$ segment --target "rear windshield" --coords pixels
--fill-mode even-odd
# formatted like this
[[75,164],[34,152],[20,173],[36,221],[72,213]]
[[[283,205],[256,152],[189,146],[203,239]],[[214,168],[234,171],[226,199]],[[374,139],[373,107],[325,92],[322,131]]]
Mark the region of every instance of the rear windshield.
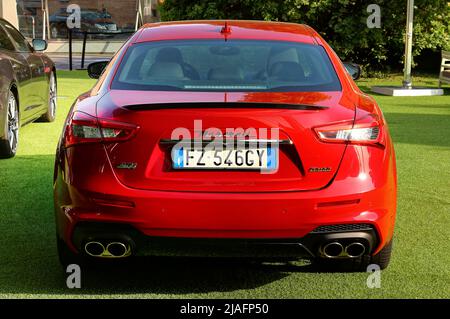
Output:
[[136,44],[129,48],[112,83],[112,89],[126,90],[173,91],[256,91],[281,92],[332,91],[341,91],[341,85],[331,62],[327,54],[322,46],[300,43],[273,41],[235,40],[193,40],[191,41],[160,41]]

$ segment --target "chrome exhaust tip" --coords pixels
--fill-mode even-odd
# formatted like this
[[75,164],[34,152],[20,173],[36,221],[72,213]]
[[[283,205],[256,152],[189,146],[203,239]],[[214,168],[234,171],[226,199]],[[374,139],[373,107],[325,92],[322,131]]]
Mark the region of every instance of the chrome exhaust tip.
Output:
[[101,257],[105,252],[105,248],[102,243],[95,241],[90,241],[85,244],[84,249],[87,254],[94,257]]
[[338,242],[330,242],[323,247],[322,251],[325,257],[330,258],[335,258],[341,256],[344,250],[344,247]]
[[130,250],[128,246],[121,242],[112,242],[107,245],[106,250],[111,256],[116,257],[124,257],[128,255]]
[[365,252],[366,250],[365,246],[361,243],[357,242],[354,242],[346,246],[345,251],[348,257],[354,257],[354,258],[362,256]]

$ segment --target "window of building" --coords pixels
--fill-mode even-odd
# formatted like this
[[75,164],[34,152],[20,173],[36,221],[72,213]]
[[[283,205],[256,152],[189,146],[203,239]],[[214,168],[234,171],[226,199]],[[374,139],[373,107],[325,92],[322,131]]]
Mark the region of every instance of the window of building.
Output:
[[43,1],[39,0],[17,0],[17,10],[20,30],[27,38],[40,38],[45,35],[45,39],[58,39],[63,40],[68,38],[68,33],[67,20],[73,18],[74,11],[67,10],[69,6],[78,5],[80,9],[79,22],[79,28],[72,28],[72,35],[74,39],[83,38],[84,34],[88,32],[88,39],[109,40],[119,40],[128,38],[136,29],[136,21],[143,23],[159,19],[157,9],[158,2],[153,0],[149,2],[150,11],[146,14],[147,4],[148,0],[47,0]]

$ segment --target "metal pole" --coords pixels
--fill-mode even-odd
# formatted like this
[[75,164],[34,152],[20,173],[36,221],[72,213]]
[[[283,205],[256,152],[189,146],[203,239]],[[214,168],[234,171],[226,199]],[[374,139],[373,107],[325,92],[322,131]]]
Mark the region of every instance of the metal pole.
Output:
[[44,0],[41,0],[41,7],[43,15],[42,30],[42,39],[45,40],[46,40],[46,9],[44,5]]
[[72,63],[72,29],[68,28],[69,42],[69,68],[71,72],[73,68]]
[[135,27],[135,31],[139,30],[138,29],[139,21],[139,0],[137,0],[136,3],[136,14]]
[[82,54],[81,65],[81,69],[84,69],[85,60],[86,44],[87,37],[87,33],[85,30],[83,39]]
[[413,26],[414,4],[414,0],[407,0],[407,20],[406,25],[405,48],[404,71],[403,87],[410,89],[412,86],[411,70],[412,58],[412,48]]
[[136,16],[135,31],[137,31],[142,24],[143,22],[142,13],[142,9],[141,0],[137,0],[136,4]]
[[32,23],[32,38],[34,39],[36,38],[35,29],[35,19],[32,15],[31,17]]
[[48,39],[51,39],[50,24],[49,17],[49,13],[48,0],[45,0],[46,12],[45,10],[46,17],[46,21],[47,35]]

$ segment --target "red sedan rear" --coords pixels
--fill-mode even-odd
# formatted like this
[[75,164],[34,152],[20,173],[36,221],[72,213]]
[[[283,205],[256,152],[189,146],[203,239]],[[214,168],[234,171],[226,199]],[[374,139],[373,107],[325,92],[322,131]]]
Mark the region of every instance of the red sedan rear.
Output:
[[135,33],[107,65],[99,63],[90,66],[90,75],[100,79],[91,91],[79,97],[69,113],[56,155],[54,190],[59,255],[63,264],[87,259],[120,258],[143,255],[236,256],[291,259],[306,258],[346,269],[365,270],[368,264],[375,263],[384,268],[389,264],[396,210],[396,169],[393,145],[382,113],[374,100],[360,91],[350,75],[359,76],[356,65],[344,65],[317,32],[305,25],[249,21],[194,21],[146,25]]

